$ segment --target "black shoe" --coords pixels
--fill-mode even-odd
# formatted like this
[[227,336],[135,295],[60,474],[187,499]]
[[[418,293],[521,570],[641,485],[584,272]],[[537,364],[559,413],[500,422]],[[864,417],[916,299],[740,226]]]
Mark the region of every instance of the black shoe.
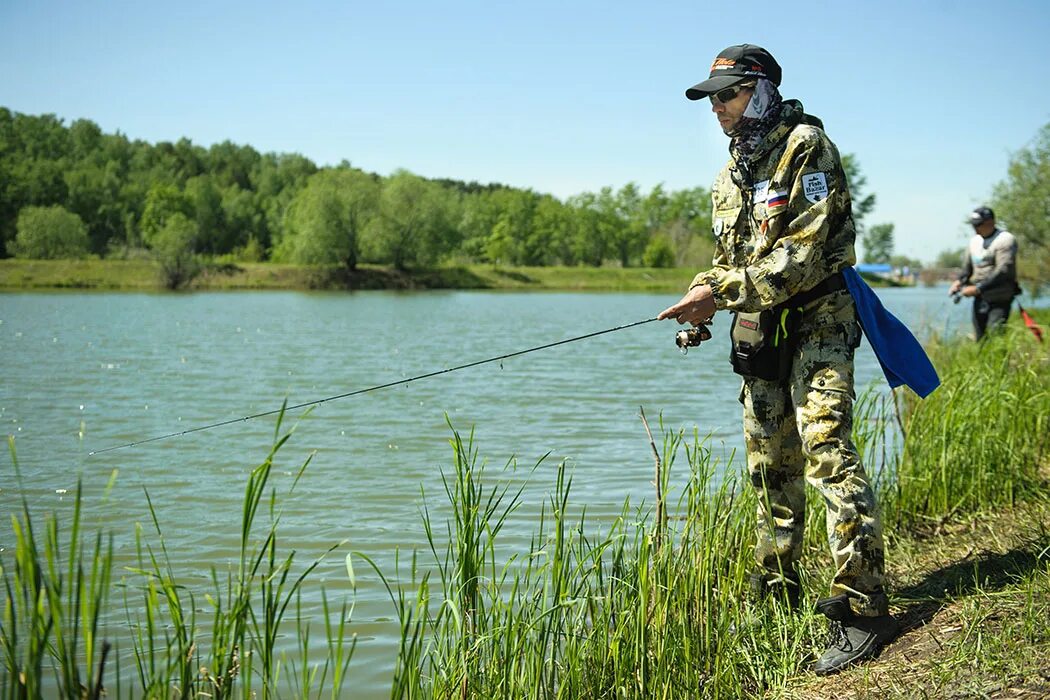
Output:
[[871,658],[887,643],[895,637],[899,628],[897,621],[890,615],[867,617],[854,614],[849,605],[848,598],[844,593],[833,597],[822,599],[817,602],[817,610],[829,618],[832,637],[829,648],[815,664],[813,670],[818,675],[827,675],[836,673],[855,663]]

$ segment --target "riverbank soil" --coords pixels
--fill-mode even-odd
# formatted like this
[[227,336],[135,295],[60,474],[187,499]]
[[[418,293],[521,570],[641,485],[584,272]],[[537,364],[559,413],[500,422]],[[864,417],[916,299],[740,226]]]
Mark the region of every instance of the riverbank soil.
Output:
[[[1017,504],[1012,509],[974,514],[962,521],[949,524],[934,523],[893,542],[888,555],[895,614],[902,622],[902,633],[875,660],[830,677],[803,676],[769,697],[811,700],[831,698],[1050,698],[1050,500]],[[1050,489],[1050,473],[1044,470],[1044,494]]]

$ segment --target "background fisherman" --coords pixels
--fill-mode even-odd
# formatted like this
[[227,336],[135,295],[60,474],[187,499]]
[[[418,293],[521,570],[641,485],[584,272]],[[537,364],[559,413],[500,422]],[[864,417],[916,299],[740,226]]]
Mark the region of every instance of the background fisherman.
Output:
[[970,214],[969,220],[975,232],[967,248],[960,277],[952,283],[948,293],[954,297],[959,294],[966,297],[973,297],[972,318],[977,341],[982,339],[988,330],[1003,326],[1008,319],[1013,299],[1019,292],[1016,272],[1017,240],[1011,233],[997,226],[994,213],[990,208],[981,205]]
[[710,97],[712,111],[730,140],[730,158],[713,185],[713,227],[716,240],[713,268],[698,274],[681,300],[658,315],[697,326],[722,309],[734,312],[734,369],[745,376],[741,393],[749,475],[759,495],[756,564],[751,586],[758,595],[773,595],[796,607],[800,601],[797,572],[805,518],[805,480],[818,489],[826,502],[827,533],[836,568],[829,597],[816,603],[839,633],[813,669],[820,674],[833,673],[873,655],[898,632],[884,589],[884,545],[874,494],[851,437],[854,393],[854,352],[862,336],[857,311],[841,272],[854,264],[855,229],[847,183],[836,147],[826,136],[818,119],[804,113],[801,103],[780,97],[781,67],[762,47],[746,44],[726,48],[715,59],[708,79],[685,91],[691,101]]

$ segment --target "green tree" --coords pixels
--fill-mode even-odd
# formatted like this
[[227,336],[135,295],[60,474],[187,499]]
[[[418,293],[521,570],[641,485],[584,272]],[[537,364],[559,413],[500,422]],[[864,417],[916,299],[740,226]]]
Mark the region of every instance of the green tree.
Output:
[[670,239],[675,255],[675,265],[687,267],[701,268],[710,266],[713,256],[714,242],[711,221],[711,203],[710,192],[703,187],[673,191],[667,198],[666,206],[661,208],[659,231]]
[[894,245],[894,223],[882,223],[873,226],[863,237],[862,242],[864,250],[864,261],[871,263],[890,263],[893,255]]
[[862,233],[864,229],[864,221],[869,213],[874,209],[876,202],[876,197],[874,193],[866,194],[867,178],[862,174],[857,157],[853,154],[845,154],[841,160],[851,196],[853,217],[858,233]]
[[162,282],[167,289],[176,289],[185,285],[197,275],[200,268],[194,252],[198,231],[195,223],[182,213],[175,213],[166,219],[164,225],[153,235],[151,249],[161,268]]
[[46,207],[29,206],[22,209],[18,216],[16,228],[17,232],[12,245],[14,255],[20,258],[43,259],[81,258],[88,252],[89,242],[86,227],[80,217],[58,205]]
[[947,249],[940,252],[934,262],[934,267],[943,268],[959,268],[963,263],[963,257],[965,254],[965,248],[959,248],[957,249]]
[[266,225],[265,213],[257,205],[253,191],[243,189],[238,185],[232,184],[222,190],[222,208],[226,231],[225,238],[231,247],[245,246],[250,239],[269,240],[269,235]]
[[461,237],[460,252],[474,261],[489,261],[487,250],[489,238],[502,213],[502,207],[492,190],[479,190],[466,193],[463,197],[460,210],[461,215],[457,224]]
[[64,179],[67,191],[67,207],[81,218],[87,226],[91,251],[100,254],[105,251],[110,240],[123,237],[122,207],[119,200],[121,183],[117,167],[113,164],[96,162],[98,158],[85,158],[65,172]]
[[616,224],[610,228],[610,243],[622,267],[627,267],[638,260],[646,246],[650,231],[649,211],[638,187],[635,183],[631,182],[623,186],[612,196],[607,199],[608,188],[603,188],[599,201],[599,206],[611,208],[609,220],[615,220]]
[[642,262],[645,267],[662,268],[666,268],[674,266],[675,260],[675,254],[670,239],[665,235],[660,234],[651,238],[642,256]]
[[266,248],[283,237],[287,209],[300,190],[305,187],[309,178],[318,171],[317,166],[310,160],[298,154],[270,154],[263,155],[251,173],[251,182],[255,190],[256,208],[264,213],[265,227],[259,229],[251,239],[257,241],[254,245]]
[[340,264],[352,270],[358,265],[362,233],[377,213],[380,188],[378,182],[373,176],[356,169],[322,170],[308,179],[307,184],[295,197],[288,208],[285,225],[285,236],[282,242],[280,257],[301,264]]
[[519,241],[515,240],[513,220],[510,215],[505,213],[497,222],[486,241],[484,250],[486,258],[497,265],[506,263],[516,264],[521,256]]
[[217,187],[210,175],[198,175],[186,180],[184,192],[198,232],[197,241],[198,251],[211,254],[229,253],[238,243],[236,234],[227,223],[223,206],[221,190]]
[[141,231],[144,242],[152,249],[153,240],[166,225],[169,219],[178,214],[189,219],[193,218],[193,206],[189,199],[178,187],[172,184],[154,183],[149,189],[146,195],[144,208],[140,224]]
[[901,269],[908,268],[910,272],[918,272],[924,269],[924,263],[920,260],[899,254],[895,254],[890,257],[889,264],[897,269]]
[[532,221],[534,236],[528,246],[542,248],[542,257],[537,257],[537,264],[552,264],[573,265],[577,262],[572,249],[572,237],[574,228],[573,213],[571,208],[553,196],[546,195],[539,198]]
[[453,205],[452,193],[445,191],[438,185],[404,170],[399,170],[383,183],[380,196],[379,214],[366,229],[362,248],[371,261],[392,264],[399,270],[404,270],[413,265],[422,266],[433,264],[443,255],[453,250],[458,242],[456,232],[452,225],[456,211]]
[[1032,286],[1037,288],[1047,283],[1050,266],[1050,122],[1042,127],[1030,144],[1019,151],[1010,160],[1006,178],[997,184],[994,190],[992,205],[997,215],[1018,240],[1018,266],[1020,275],[1032,282]]

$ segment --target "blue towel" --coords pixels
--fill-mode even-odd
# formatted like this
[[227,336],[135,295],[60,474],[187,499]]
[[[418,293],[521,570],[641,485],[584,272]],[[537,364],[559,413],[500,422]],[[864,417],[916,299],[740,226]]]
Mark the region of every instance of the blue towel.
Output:
[[846,284],[855,303],[862,328],[876,354],[891,389],[906,383],[919,396],[924,398],[940,385],[940,381],[936,371],[921,345],[907,327],[884,307],[878,297],[853,267],[842,270]]

